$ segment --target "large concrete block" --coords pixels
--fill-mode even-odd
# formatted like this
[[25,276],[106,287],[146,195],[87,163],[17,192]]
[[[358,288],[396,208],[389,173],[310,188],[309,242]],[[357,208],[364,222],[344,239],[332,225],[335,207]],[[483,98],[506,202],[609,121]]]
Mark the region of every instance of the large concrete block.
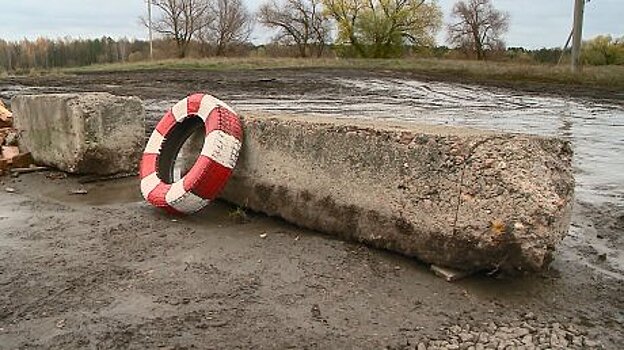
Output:
[[238,166],[223,194],[224,199],[269,215],[278,216],[298,225],[416,257],[426,262],[465,270],[496,269],[515,272],[540,270],[549,264],[555,247],[567,233],[570,221],[574,184],[571,166],[572,152],[569,143],[561,140],[523,135],[494,133],[460,128],[313,118],[245,116],[245,141]]
[[141,100],[135,97],[120,97],[105,93],[85,93],[77,94],[23,95],[14,97],[12,101],[15,127],[21,132],[21,144],[29,150],[37,163],[54,167],[70,173],[91,174],[111,174],[136,171],[144,145],[145,131],[145,112]]

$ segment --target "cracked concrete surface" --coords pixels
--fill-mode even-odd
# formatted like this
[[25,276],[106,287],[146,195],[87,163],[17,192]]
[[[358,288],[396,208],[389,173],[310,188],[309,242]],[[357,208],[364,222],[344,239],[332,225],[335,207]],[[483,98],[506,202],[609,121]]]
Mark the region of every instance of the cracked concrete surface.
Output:
[[223,195],[228,201],[273,216],[281,217],[295,224],[415,257],[425,262],[466,270],[536,271],[547,267],[557,245],[566,234],[570,222],[574,184],[571,166],[572,151],[568,142],[550,138],[479,131],[465,128],[439,127],[393,122],[343,121],[317,117],[302,118],[248,115],[244,117],[245,143],[237,168]]

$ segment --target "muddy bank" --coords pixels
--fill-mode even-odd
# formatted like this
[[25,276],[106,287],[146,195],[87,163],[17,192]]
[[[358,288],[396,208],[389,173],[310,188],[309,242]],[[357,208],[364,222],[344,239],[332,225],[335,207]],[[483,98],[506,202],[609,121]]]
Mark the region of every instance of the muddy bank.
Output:
[[[511,80],[473,79],[433,72],[426,74],[400,70],[333,69],[329,68],[304,68],[302,69],[271,69],[215,71],[191,70],[156,70],[121,72],[97,72],[62,75],[54,75],[10,77],[6,78],[7,84],[21,84],[29,86],[46,86],[64,88],[75,84],[82,85],[86,84],[94,86],[99,85],[104,89],[131,89],[139,87],[147,93],[154,92],[168,86],[172,93],[184,85],[192,85],[200,87],[192,91],[204,91],[208,86],[213,90],[219,90],[220,94],[236,93],[242,91],[258,91],[263,90],[268,94],[278,94],[286,90],[292,93],[323,92],[328,88],[325,81],[327,77],[358,78],[415,80],[428,83],[445,82],[455,85],[478,85],[495,90],[500,89],[511,90],[539,96],[547,95],[565,98],[579,98],[624,105],[624,93],[617,88],[580,86],[556,83],[522,82]],[[147,80],[152,84],[144,84]]]
[[[83,185],[72,179],[57,179],[55,174],[42,173],[1,180],[0,207],[0,342],[5,348],[64,349],[92,348],[115,349],[168,348],[172,349],[293,348],[415,349],[420,343],[435,348],[452,348],[470,343],[494,346],[505,344],[517,345],[529,340],[536,345],[566,344],[569,348],[617,348],[624,338],[624,287],[619,281],[586,268],[571,259],[557,258],[551,271],[528,278],[500,281],[483,275],[451,285],[433,276],[426,267],[411,259],[336,240],[249,212],[242,223],[236,209],[219,202],[198,217],[171,220],[139,201],[138,179]],[[75,188],[86,188],[88,195],[74,197],[67,192]],[[5,187],[14,187],[15,193],[4,192]]]

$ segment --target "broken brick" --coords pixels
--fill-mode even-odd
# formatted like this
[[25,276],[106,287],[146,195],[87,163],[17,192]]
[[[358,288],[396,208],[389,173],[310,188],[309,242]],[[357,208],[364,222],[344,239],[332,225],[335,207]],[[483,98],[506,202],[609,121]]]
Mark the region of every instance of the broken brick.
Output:
[[26,168],[33,164],[34,162],[33,158],[30,152],[25,152],[27,153],[21,153],[15,156],[11,159],[11,166],[14,168]]
[[0,102],[0,128],[9,127],[13,126],[12,125],[12,113],[6,108],[2,102],[1,100]]
[[8,170],[9,166],[9,160],[4,158],[0,158],[0,174],[1,174],[6,170]]
[[15,157],[19,155],[20,153],[19,148],[16,146],[2,146],[1,151],[2,158],[8,159],[10,161]]

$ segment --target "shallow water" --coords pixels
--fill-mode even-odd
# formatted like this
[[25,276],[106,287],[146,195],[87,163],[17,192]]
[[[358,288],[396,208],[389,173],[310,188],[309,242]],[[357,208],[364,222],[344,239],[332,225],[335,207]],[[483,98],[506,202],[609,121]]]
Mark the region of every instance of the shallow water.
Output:
[[374,119],[410,120],[435,124],[469,126],[483,129],[561,137],[571,141],[575,151],[574,163],[577,182],[577,198],[583,201],[597,203],[606,201],[624,204],[624,107],[570,98],[537,96],[504,89],[411,80],[385,79],[341,79],[332,80],[341,87],[338,94],[329,97],[310,95],[258,96],[240,95],[231,97],[233,105],[243,112],[260,110],[278,112],[330,115],[342,118],[359,117]]

